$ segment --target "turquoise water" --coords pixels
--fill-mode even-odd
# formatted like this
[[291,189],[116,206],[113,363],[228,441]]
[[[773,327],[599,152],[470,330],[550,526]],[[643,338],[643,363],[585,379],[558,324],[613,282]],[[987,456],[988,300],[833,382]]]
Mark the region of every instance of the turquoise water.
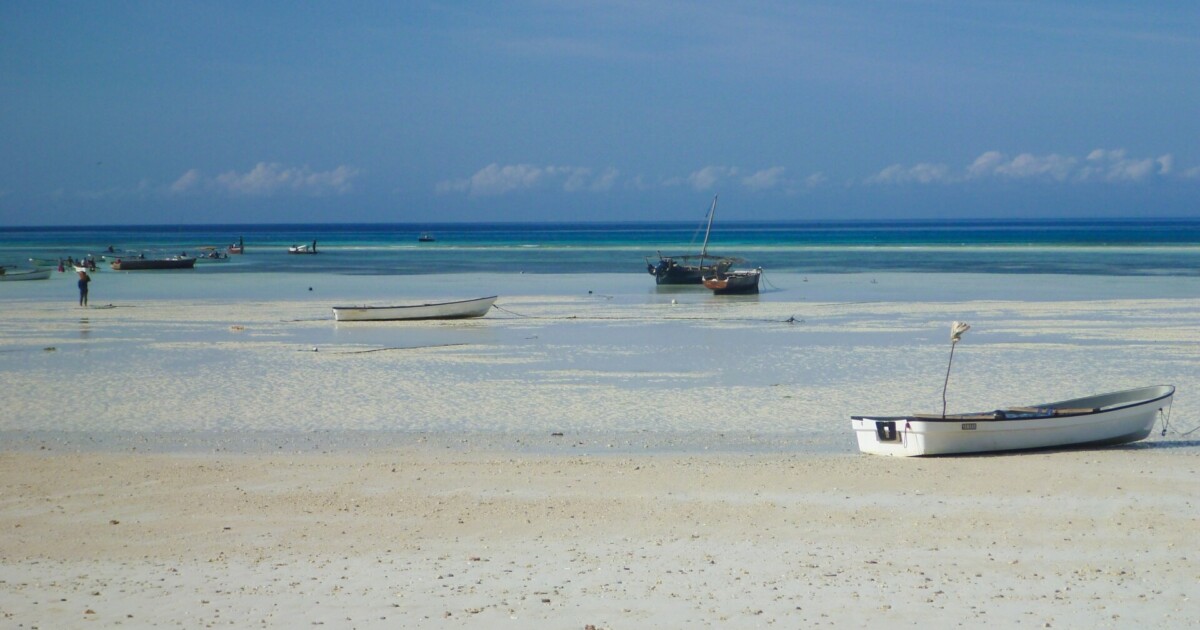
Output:
[[[365,224],[113,226],[34,228],[0,228],[0,265],[27,266],[29,259],[103,254],[109,246],[124,252],[145,252],[147,256],[196,252],[202,247],[222,248],[242,237],[247,253],[226,263],[211,263],[204,273],[285,272],[315,271],[359,275],[416,275],[433,273],[512,272],[539,274],[607,273],[644,273],[647,256],[698,252],[703,236],[701,225],[654,223],[570,224]],[[1117,276],[1200,276],[1200,221],[1182,220],[882,222],[862,223],[722,223],[713,226],[709,252],[737,256],[768,271],[802,273],[918,272],[929,273],[1075,274]],[[316,240],[321,254],[314,256],[287,255],[287,246]],[[436,243],[417,243],[419,233],[433,233]]]

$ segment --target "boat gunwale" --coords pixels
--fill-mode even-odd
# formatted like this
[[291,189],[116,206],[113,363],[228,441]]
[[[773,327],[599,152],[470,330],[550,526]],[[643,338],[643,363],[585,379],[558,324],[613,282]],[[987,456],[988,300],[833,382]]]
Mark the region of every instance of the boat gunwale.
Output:
[[1074,402],[1104,396],[1120,395],[1138,391],[1165,388],[1169,389],[1166,393],[1157,397],[1144,399],[1115,407],[1097,408],[1087,412],[1057,416],[1039,416],[1006,418],[964,417],[969,416],[994,414],[995,412],[977,412],[965,414],[955,414],[942,417],[937,416],[929,417],[915,415],[883,416],[859,415],[850,416],[852,420],[871,421],[894,421],[903,420],[913,422],[947,423],[982,422],[1012,423],[1026,421],[1043,421],[1056,418],[1079,418],[1118,411],[1151,404],[1172,397],[1176,390],[1175,385],[1154,385],[1076,399],[1043,405],[1033,405],[1040,408],[1050,408],[1066,402]]
[[479,302],[498,299],[498,295],[486,297],[444,302],[436,302],[421,304],[390,306],[332,306],[331,308],[335,310],[368,310],[391,309],[402,309],[421,308],[433,306],[445,306],[475,302]]

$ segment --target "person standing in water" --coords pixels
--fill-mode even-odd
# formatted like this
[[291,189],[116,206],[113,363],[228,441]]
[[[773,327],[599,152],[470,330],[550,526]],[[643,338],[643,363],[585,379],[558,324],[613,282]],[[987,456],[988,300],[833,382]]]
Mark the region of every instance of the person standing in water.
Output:
[[86,307],[88,304],[88,296],[90,277],[86,271],[79,271],[78,274],[79,278],[77,282],[80,294],[79,301],[80,306]]

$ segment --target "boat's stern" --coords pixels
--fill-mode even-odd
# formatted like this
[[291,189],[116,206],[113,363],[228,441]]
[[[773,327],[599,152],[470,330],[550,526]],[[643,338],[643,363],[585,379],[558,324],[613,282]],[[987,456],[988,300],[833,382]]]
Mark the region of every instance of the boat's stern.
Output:
[[861,453],[891,456],[919,456],[925,454],[923,434],[912,431],[911,421],[905,417],[881,417],[853,416],[852,427]]

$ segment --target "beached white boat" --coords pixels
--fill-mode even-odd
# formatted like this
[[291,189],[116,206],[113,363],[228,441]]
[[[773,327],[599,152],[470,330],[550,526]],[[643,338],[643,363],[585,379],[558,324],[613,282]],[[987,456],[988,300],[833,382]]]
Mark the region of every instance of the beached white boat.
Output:
[[44,280],[49,278],[51,274],[51,269],[38,269],[18,270],[16,269],[12,270],[0,268],[0,281]]
[[457,301],[400,306],[382,306],[378,307],[364,306],[333,306],[336,321],[384,321],[407,320],[450,319],[475,318],[485,315],[492,306],[498,296]]
[[1175,387],[1167,385],[1159,385],[1027,407],[1017,407],[981,413],[943,415],[935,414],[920,414],[905,416],[852,416],[852,426],[862,453],[897,456],[919,456],[1053,448],[1112,445],[1138,441],[1149,435],[1161,411],[1171,405]]

